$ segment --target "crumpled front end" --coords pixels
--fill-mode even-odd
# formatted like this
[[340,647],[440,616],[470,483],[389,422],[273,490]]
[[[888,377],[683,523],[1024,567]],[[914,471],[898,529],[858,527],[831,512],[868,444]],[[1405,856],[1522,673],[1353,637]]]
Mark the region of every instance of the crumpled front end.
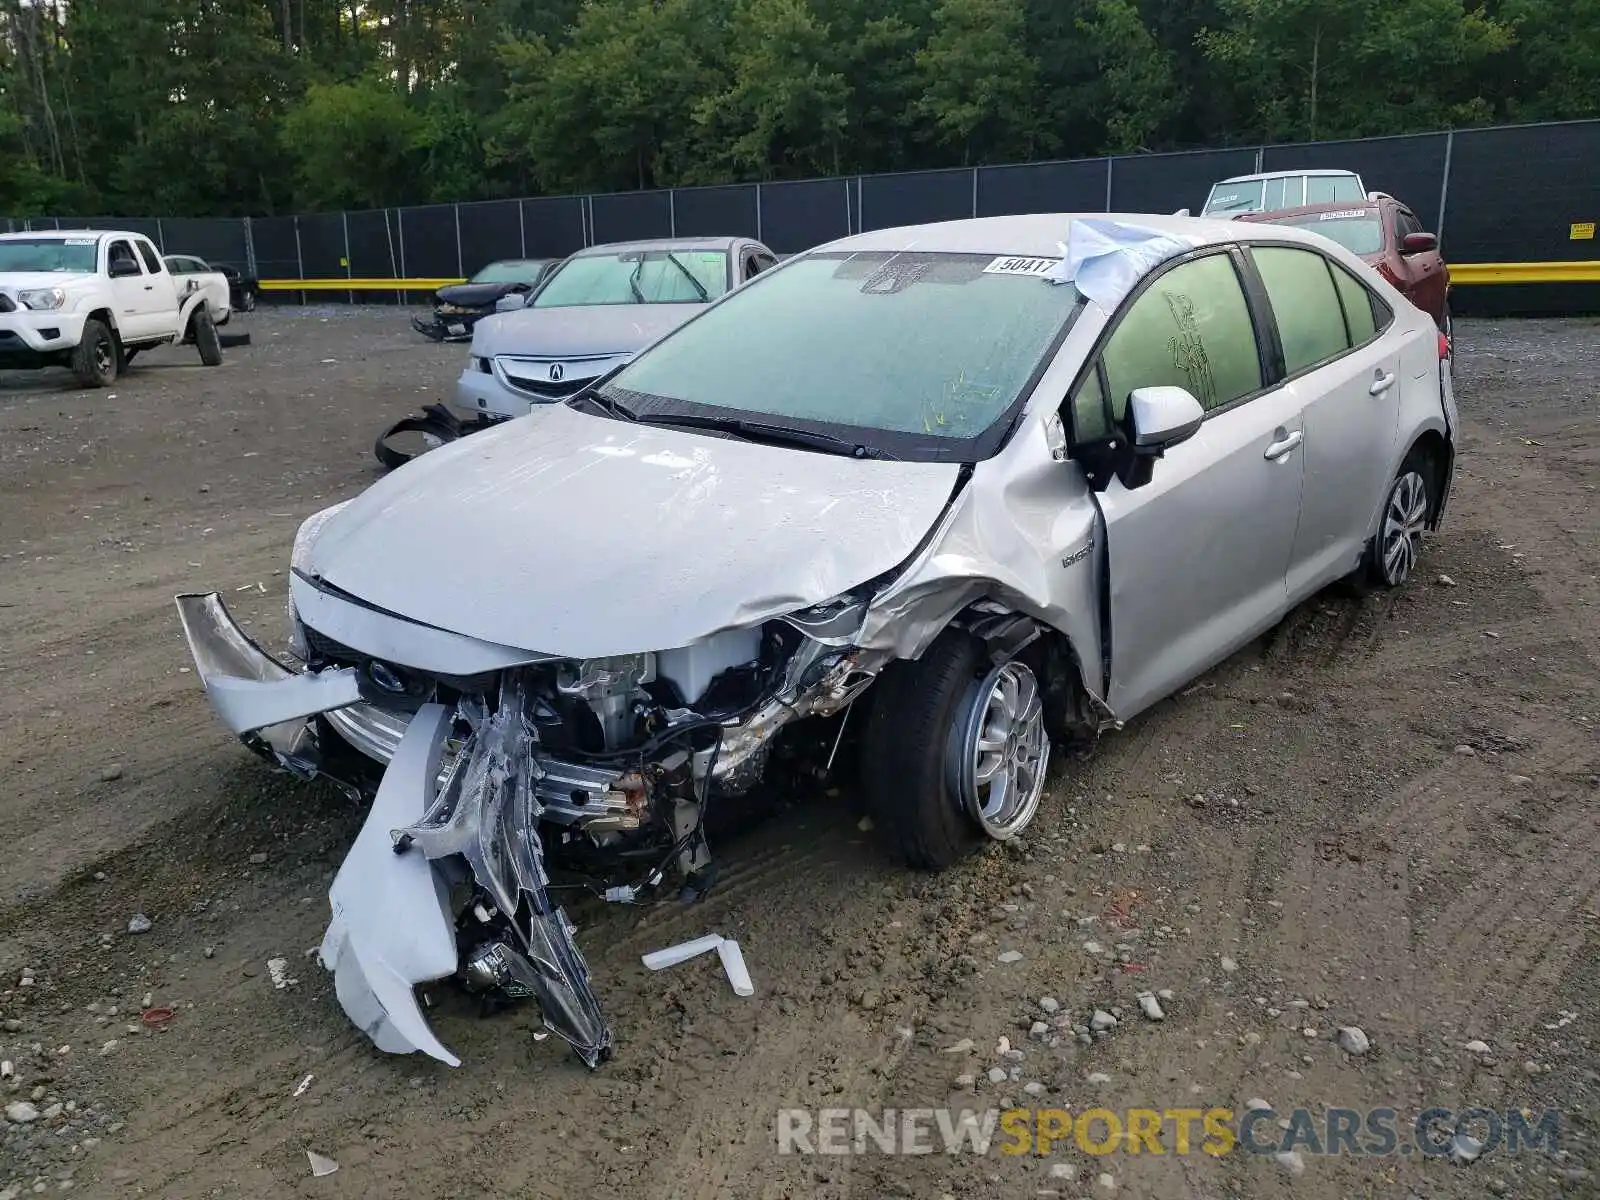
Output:
[[701,823],[711,793],[740,796],[761,779],[779,731],[803,717],[840,714],[868,685],[887,656],[855,647],[866,601],[849,596],[755,629],[729,630],[679,650],[584,660],[560,659],[472,641],[364,607],[297,574],[292,581],[295,667],[273,658],[240,629],[217,594],[179,596],[178,613],[208,698],[222,721],[250,747],[302,777],[329,775],[353,787],[348,750],[355,749],[382,771],[367,819],[329,891],[332,917],[320,951],[345,1012],[383,1051],[424,1053],[454,1066],[460,1062],[431,1029],[416,996],[417,986],[448,979],[494,1002],[535,999],[546,1024],[592,1068],[610,1056],[613,1038],[567,916],[550,898],[553,868],[579,872],[610,901],[630,902],[676,869],[686,900],[705,894],[716,875]]

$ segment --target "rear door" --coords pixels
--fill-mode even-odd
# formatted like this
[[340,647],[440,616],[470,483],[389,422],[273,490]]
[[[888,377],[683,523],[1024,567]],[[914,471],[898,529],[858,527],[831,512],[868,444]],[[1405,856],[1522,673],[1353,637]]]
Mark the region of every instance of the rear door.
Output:
[[1286,582],[1290,601],[1295,602],[1357,567],[1376,508],[1386,491],[1398,432],[1403,336],[1390,308],[1353,273],[1310,247],[1254,245],[1248,252],[1271,307],[1290,391],[1296,395],[1302,411],[1304,479],[1299,520]]
[[1112,478],[1097,496],[1105,523],[1110,599],[1111,680],[1106,700],[1119,717],[1131,716],[1226,656],[1280,618],[1286,604],[1286,575],[1299,513],[1302,466],[1299,397],[1278,383],[1244,290],[1241,254],[1220,249],[1170,264],[1123,304],[1091,367],[1075,386],[1070,405],[1074,449],[1116,436],[1132,389],[1162,385],[1182,386],[1200,401],[1207,415],[1199,432],[1157,461],[1150,483],[1131,490]]

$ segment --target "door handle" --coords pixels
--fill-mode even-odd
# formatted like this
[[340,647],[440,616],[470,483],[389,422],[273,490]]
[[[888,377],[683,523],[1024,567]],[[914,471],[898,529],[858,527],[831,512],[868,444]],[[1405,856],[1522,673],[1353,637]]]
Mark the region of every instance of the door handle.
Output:
[[1278,460],[1296,449],[1303,442],[1303,431],[1297,430],[1269,444],[1264,453],[1264,457],[1268,460]]
[[1383,373],[1380,369],[1376,374],[1372,383],[1369,388],[1369,394],[1375,396],[1383,394],[1394,384],[1396,377],[1395,373]]

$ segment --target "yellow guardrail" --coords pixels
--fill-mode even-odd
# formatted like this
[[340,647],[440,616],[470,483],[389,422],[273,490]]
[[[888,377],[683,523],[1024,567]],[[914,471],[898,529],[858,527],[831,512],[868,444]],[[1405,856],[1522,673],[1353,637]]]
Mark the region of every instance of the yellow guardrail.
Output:
[[[1600,282],[1600,261],[1551,261],[1520,263],[1454,263],[1449,266],[1452,285],[1527,284]],[[465,283],[462,278],[434,278],[428,279],[330,278],[326,279],[283,279],[261,280],[258,285],[262,291],[435,291],[442,287]]]
[[1557,262],[1449,264],[1451,285],[1569,283],[1600,282],[1600,261],[1561,261]]

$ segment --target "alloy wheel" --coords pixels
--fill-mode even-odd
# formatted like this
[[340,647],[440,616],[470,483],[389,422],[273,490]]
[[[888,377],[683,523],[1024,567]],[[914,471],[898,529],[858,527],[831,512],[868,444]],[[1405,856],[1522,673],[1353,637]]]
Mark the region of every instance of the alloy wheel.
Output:
[[1034,818],[1043,791],[1050,750],[1039,687],[1031,668],[1018,660],[993,668],[969,694],[967,703],[951,734],[946,760],[949,783],[965,809],[989,838],[1006,841],[1021,832]]
[[112,348],[108,339],[102,338],[96,341],[93,350],[93,357],[96,370],[102,375],[108,374],[112,366]]
[[1390,586],[1399,586],[1406,581],[1417,561],[1428,512],[1428,495],[1426,482],[1417,470],[1408,470],[1399,476],[1392,489],[1385,510],[1380,545],[1384,578]]

